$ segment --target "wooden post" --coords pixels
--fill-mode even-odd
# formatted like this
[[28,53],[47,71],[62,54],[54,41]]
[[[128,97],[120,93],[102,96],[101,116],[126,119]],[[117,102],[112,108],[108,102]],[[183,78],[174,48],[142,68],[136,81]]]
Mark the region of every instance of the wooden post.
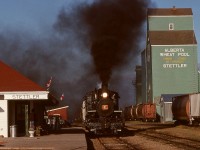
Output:
[[28,136],[29,136],[29,131],[28,133],[29,125],[29,118],[28,109],[28,105],[25,105],[25,135]]

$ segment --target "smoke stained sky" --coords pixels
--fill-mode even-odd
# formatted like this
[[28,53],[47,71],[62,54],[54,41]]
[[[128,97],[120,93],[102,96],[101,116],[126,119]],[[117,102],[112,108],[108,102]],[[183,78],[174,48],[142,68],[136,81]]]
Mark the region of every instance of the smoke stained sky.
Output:
[[[71,106],[71,111],[75,109],[75,105],[80,105],[81,99],[85,92],[94,88],[99,80],[96,69],[92,62],[93,62],[90,49],[92,46],[92,40],[97,41],[96,34],[99,35],[99,32],[92,32],[91,22],[85,20],[80,12],[86,13],[86,10],[90,10],[94,0],[76,0],[62,0],[58,1],[50,0],[46,1],[34,0],[21,0],[17,1],[13,0],[1,0],[0,5],[0,59],[14,68],[15,68],[43,87],[52,75],[53,77],[53,87],[52,91],[59,97],[64,91],[65,95],[65,100],[59,104],[63,105],[66,104]],[[131,81],[134,80],[134,68],[137,63],[139,65],[140,57],[129,51],[134,44],[134,43],[127,48],[126,54],[130,54],[122,62],[122,64],[112,70],[112,77],[110,81],[110,86],[114,89],[120,92],[122,106],[129,105],[134,103],[134,88]],[[144,49],[145,45],[145,34],[140,38],[144,41],[139,42],[134,46],[138,46],[137,53]],[[166,0],[152,0],[152,2],[158,3],[158,6],[165,7],[162,3],[166,5],[166,7],[172,7],[173,5],[167,5]],[[181,7],[181,5],[190,7],[191,4],[187,4],[187,0],[183,0],[181,3],[177,0],[173,2],[177,7]],[[194,8],[193,12],[195,12],[196,8],[194,4]],[[84,20],[86,24],[82,24]],[[194,17],[194,22],[197,22]],[[197,34],[197,41],[198,39],[198,32]],[[74,110],[72,114],[76,113]],[[128,37],[127,41],[130,41]],[[64,22],[60,21],[63,19]]]

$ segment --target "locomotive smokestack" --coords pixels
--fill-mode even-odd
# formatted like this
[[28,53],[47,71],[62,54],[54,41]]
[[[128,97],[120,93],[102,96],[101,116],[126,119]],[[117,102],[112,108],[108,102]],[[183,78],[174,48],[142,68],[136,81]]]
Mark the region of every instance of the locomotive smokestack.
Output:
[[102,89],[108,89],[108,83],[102,83]]

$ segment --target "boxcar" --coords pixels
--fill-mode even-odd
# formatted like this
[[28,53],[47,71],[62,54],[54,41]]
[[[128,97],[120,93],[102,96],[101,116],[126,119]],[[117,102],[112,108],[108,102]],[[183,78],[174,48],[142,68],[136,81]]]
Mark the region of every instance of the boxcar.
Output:
[[151,103],[147,103],[143,104],[138,104],[136,108],[136,113],[137,119],[145,121],[155,121],[156,119],[156,105]]

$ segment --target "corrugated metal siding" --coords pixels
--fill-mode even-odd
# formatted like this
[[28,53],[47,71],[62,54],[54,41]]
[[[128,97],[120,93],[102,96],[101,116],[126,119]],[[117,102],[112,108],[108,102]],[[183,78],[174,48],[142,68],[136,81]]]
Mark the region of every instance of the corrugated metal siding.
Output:
[[199,84],[198,88],[199,86],[198,92],[200,92],[200,72],[198,72],[198,86]]
[[148,20],[149,31],[169,31],[169,23],[174,23],[174,30],[193,30],[193,18],[192,16],[182,17],[184,16],[180,17],[175,16],[177,17],[166,16],[168,17],[149,17]]
[[146,63],[147,61],[146,65],[147,69],[146,71],[147,71],[146,73],[147,79],[146,87],[147,101],[145,102],[149,103],[147,102],[152,103],[154,103],[152,93],[153,88],[152,81],[152,67],[151,52],[151,48],[150,44],[147,45],[146,54]]
[[[156,47],[152,47],[152,69],[153,91],[153,97],[159,96],[162,94],[176,94],[193,93],[197,93],[198,91],[198,81],[197,60],[197,47],[195,46],[154,46]],[[181,48],[185,51],[181,53],[184,53],[190,55],[188,56],[178,56],[179,52],[174,52],[174,56],[162,56],[160,55],[166,53],[164,49],[168,49],[172,48]],[[171,65],[174,64],[176,65]]]
[[164,117],[166,122],[169,121],[173,121],[173,116],[171,108],[172,107],[172,103],[167,102],[169,103],[164,103],[164,113],[165,111]]
[[190,95],[190,107],[191,109],[190,108],[191,114],[191,116],[198,117],[200,117],[200,94],[194,94]]
[[6,100],[1,100],[0,103],[0,135],[3,135],[4,137],[8,137],[8,101]]
[[147,94],[146,87],[146,81],[147,83],[146,76],[146,64],[145,53],[146,55],[145,50],[141,53],[142,65],[142,100],[145,104],[147,101],[147,97],[146,92]]
[[161,111],[161,122],[163,123],[168,122],[172,122],[173,121],[172,106],[172,102],[165,102],[163,101],[161,105],[161,109],[160,107]]

